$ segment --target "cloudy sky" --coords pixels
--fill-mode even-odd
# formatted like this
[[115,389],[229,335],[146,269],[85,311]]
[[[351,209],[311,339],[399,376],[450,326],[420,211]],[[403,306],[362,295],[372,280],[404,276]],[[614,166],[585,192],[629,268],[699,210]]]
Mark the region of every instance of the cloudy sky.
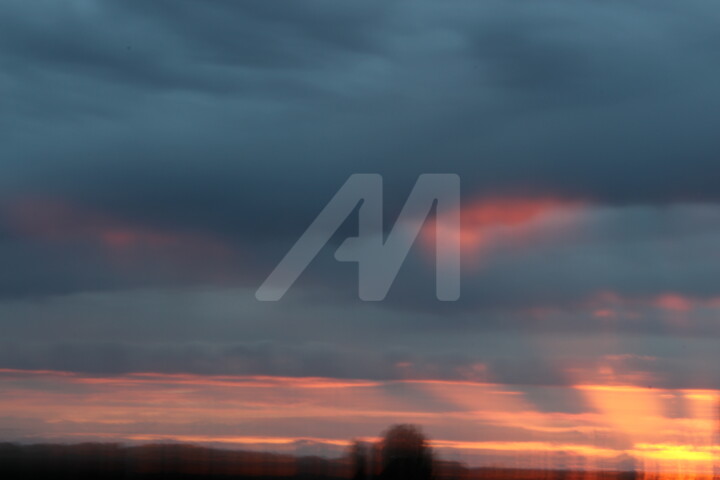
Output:
[[[720,199],[717,125],[720,118],[720,5],[711,0],[568,0],[396,1],[4,0],[0,14],[0,440],[174,440],[239,445],[296,445],[299,440],[340,448],[352,437],[373,438],[390,424],[405,421],[420,424],[444,455],[476,463],[552,465],[707,470],[712,465],[720,331]],[[351,217],[280,302],[259,302],[254,292],[350,175],[375,172],[383,176],[388,231],[421,173],[454,173],[462,183],[462,226],[450,237],[462,239],[462,290],[459,302],[436,301],[433,236],[421,234],[384,302],[359,301],[356,264],[335,262],[335,248],[358,229]]]

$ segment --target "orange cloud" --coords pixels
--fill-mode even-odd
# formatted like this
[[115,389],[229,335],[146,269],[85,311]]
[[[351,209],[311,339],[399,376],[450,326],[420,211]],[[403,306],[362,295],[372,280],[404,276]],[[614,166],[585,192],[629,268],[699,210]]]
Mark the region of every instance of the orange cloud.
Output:
[[602,291],[579,303],[580,308],[589,310],[589,314],[596,318],[610,321],[626,319],[630,320],[640,318],[645,315],[651,315],[656,319],[675,328],[684,328],[688,326],[693,314],[702,310],[711,311],[720,309],[720,296],[700,297],[677,292],[660,292],[654,295],[631,296],[609,291]]
[[435,224],[430,221],[423,230],[423,243],[428,247],[434,245],[435,237],[454,242],[459,242],[465,259],[477,262],[484,253],[497,246],[521,248],[544,236],[556,235],[569,227],[573,218],[584,206],[582,202],[564,200],[548,197],[533,198],[529,197],[500,197],[480,200],[462,208],[460,230],[455,229],[443,221],[442,215],[437,216]]
[[681,312],[687,312],[693,309],[696,302],[689,298],[678,294],[671,293],[667,294],[661,295],[654,299],[654,303],[659,307],[666,310]]
[[194,258],[221,260],[229,258],[233,253],[231,248],[219,240],[205,234],[158,229],[107,214],[98,210],[55,199],[39,198],[22,198],[6,206],[0,213],[8,227],[14,230],[17,234],[47,242],[60,242],[96,246],[106,253],[116,266],[126,267],[134,262],[139,266],[143,265],[143,259],[149,254],[156,258],[187,264]]

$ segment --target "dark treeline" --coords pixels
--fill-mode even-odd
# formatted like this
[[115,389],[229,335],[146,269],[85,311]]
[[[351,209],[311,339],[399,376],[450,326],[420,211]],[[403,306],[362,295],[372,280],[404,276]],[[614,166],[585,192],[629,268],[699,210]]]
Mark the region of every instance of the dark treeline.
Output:
[[374,445],[355,441],[345,457],[330,459],[313,456],[300,457],[282,454],[217,449],[178,444],[131,446],[112,444],[89,443],[72,445],[43,444],[35,445],[0,444],[0,480],[38,479],[73,479],[77,480],[132,479],[306,479],[399,480],[451,480],[491,478],[495,480],[632,480],[633,474],[587,474],[580,472],[542,471],[499,469],[470,469],[459,463],[444,461],[434,457],[426,439],[418,428],[408,425],[397,425],[387,431],[381,442]]

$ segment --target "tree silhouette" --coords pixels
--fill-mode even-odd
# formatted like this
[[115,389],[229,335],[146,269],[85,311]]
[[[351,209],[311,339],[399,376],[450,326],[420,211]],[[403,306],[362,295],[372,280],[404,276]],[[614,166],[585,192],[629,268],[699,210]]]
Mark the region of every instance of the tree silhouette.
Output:
[[364,443],[357,440],[353,442],[353,443],[350,449],[350,457],[353,475],[353,480],[365,480],[368,478],[369,460],[369,453],[368,446]]
[[381,480],[430,480],[432,476],[432,453],[424,435],[418,427],[406,424],[392,426],[386,433],[381,445],[382,469]]

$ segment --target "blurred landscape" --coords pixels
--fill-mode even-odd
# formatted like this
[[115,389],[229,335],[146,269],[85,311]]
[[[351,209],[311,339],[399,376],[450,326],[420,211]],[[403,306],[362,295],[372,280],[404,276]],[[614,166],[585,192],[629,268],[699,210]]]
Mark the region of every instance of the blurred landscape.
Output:
[[471,468],[461,462],[444,460],[433,451],[427,439],[418,427],[406,424],[390,427],[381,440],[374,442],[354,441],[342,456],[330,457],[213,448],[184,444],[153,444],[130,446],[115,443],[49,444],[22,445],[7,443],[0,444],[0,478],[9,479],[45,478],[68,479],[209,479],[213,478],[274,479],[432,480],[488,479],[499,480],[652,480],[680,478],[713,479],[713,475],[679,474],[649,474],[637,471],[480,467]]
[[[357,479],[355,467],[348,456],[330,459],[317,456],[296,457],[292,455],[215,449],[190,445],[162,444],[142,446],[128,446],[95,443],[71,445],[43,444],[23,446],[5,443],[0,445],[0,475],[4,479],[50,478],[59,479],[145,479],[262,478],[292,478]],[[464,479],[527,480],[620,480],[676,478],[670,475],[645,475],[634,472],[605,472],[495,468],[471,468],[461,463],[436,459],[433,463],[433,478],[440,480]],[[382,478],[379,470],[362,478]]]

